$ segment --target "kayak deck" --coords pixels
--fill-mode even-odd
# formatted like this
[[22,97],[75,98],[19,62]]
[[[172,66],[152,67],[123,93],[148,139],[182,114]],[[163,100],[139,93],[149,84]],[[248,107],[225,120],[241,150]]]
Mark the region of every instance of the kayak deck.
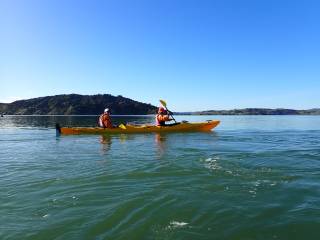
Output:
[[127,125],[123,128],[115,127],[117,128],[110,128],[88,127],[60,127],[58,123],[56,126],[57,132],[64,135],[88,134],[114,134],[125,133],[123,134],[132,133],[147,133],[170,132],[186,132],[205,131],[209,131],[218,125],[221,122],[217,120],[211,120],[207,122],[192,123],[184,122],[174,125],[161,126],[147,125]]

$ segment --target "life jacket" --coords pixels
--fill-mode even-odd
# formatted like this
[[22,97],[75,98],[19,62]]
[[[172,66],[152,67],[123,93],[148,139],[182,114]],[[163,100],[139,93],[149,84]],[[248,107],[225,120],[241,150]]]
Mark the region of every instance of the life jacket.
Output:
[[99,116],[99,120],[98,123],[99,127],[106,128],[112,128],[112,123],[110,117],[110,115],[105,113],[104,113]]
[[170,121],[170,117],[168,115],[158,114],[156,116],[156,125],[159,126],[164,126],[166,121]]

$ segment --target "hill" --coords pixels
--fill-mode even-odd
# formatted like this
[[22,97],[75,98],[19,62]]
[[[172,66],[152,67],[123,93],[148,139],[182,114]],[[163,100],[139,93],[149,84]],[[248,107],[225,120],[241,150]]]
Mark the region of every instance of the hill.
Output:
[[244,109],[223,110],[211,110],[205,111],[191,112],[188,114],[197,115],[320,115],[320,108],[305,110],[284,109],[280,108],[276,109],[258,108],[246,108]]
[[127,98],[120,96],[113,96],[109,94],[87,95],[69,94],[67,95],[59,95],[42,97],[16,101],[8,104],[0,103],[0,112],[11,115],[92,115],[98,115],[107,107],[111,109],[111,114],[126,114],[130,115],[149,114],[154,114],[157,108],[150,104],[143,103]]

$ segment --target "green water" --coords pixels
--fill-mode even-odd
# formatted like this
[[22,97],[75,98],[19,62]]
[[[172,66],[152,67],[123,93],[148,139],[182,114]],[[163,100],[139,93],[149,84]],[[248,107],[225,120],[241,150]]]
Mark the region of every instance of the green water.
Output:
[[[56,137],[53,127],[55,122],[59,122],[63,125],[78,126],[95,125],[96,117],[32,117],[6,116],[0,120],[0,239],[319,239],[320,233],[320,117],[306,116],[206,116],[197,117],[179,116],[180,120],[198,121],[213,118],[223,121],[214,131],[209,133],[144,134],[103,136],[93,135]],[[113,117],[116,123],[125,122],[142,123],[153,122],[153,117]]]

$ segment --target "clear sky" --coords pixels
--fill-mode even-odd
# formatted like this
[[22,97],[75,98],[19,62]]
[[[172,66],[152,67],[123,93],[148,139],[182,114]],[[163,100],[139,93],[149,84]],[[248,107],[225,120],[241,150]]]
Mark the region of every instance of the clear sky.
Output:
[[320,1],[300,0],[175,0],[116,0],[112,1],[48,0],[0,0],[0,102],[9,102],[18,99],[69,93],[89,94],[106,93],[128,97],[140,101],[157,105],[160,98],[164,98],[173,111],[181,111],[254,107],[280,107],[302,109],[320,107]]

